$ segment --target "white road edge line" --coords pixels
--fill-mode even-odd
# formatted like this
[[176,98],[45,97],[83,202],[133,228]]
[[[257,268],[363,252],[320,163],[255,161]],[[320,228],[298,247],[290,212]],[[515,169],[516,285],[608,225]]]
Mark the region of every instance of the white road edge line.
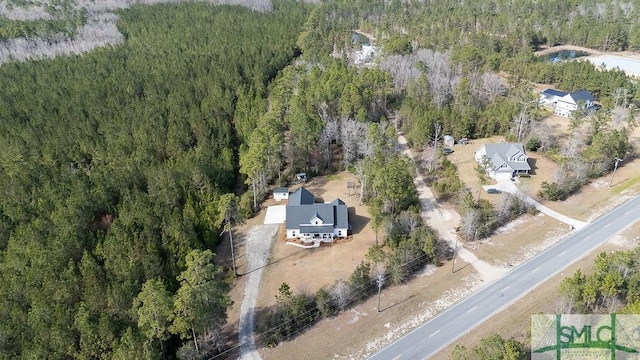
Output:
[[430,335],[429,338],[434,336],[435,335],[441,331],[439,330],[437,330],[437,331]]

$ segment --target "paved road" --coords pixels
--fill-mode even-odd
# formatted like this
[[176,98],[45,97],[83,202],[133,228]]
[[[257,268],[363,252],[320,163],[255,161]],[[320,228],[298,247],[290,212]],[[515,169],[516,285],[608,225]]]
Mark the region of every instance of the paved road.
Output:
[[512,270],[503,277],[491,283],[466,299],[460,302],[374,355],[370,359],[380,360],[419,359],[430,357],[490,317],[533,290],[538,286],[612,237],[640,219],[640,196],[638,196],[573,234],[544,252]]

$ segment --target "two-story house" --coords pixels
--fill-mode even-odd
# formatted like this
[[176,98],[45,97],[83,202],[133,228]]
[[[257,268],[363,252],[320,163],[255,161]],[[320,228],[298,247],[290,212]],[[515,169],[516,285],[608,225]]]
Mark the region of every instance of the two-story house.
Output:
[[496,144],[486,144],[479,148],[475,153],[475,158],[478,163],[485,168],[489,176],[493,178],[506,177],[512,178],[524,173],[528,174],[531,168],[528,162],[528,156],[526,155],[524,147],[522,143],[498,143]]

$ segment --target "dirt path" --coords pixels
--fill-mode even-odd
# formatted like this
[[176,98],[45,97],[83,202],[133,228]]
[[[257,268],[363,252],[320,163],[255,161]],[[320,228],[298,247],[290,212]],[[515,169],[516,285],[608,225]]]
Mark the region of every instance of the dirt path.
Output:
[[245,284],[244,295],[241,306],[239,324],[239,339],[241,359],[246,360],[260,360],[261,358],[256,348],[253,336],[255,321],[255,310],[258,293],[263,270],[268,263],[271,247],[279,226],[279,224],[271,224],[267,225],[258,225],[253,228],[249,234],[246,244],[246,251],[248,263],[247,268],[248,279]]
[[[510,269],[495,266],[477,258],[474,254],[464,248],[453,230],[456,228],[460,220],[459,214],[452,210],[442,208],[437,202],[433,194],[427,185],[418,168],[414,181],[422,208],[422,216],[430,227],[436,230],[439,234],[457,254],[462,259],[472,265],[477,272],[480,279],[485,282],[490,282],[504,275]],[[406,139],[402,134],[398,134],[399,149],[415,162],[414,154],[408,145]]]

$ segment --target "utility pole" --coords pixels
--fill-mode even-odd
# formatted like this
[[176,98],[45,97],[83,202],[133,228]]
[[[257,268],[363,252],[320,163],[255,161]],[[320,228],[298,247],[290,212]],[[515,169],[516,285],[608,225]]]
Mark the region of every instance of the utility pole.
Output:
[[385,278],[385,274],[384,269],[381,264],[377,264],[376,267],[376,281],[378,288],[377,314],[381,312],[380,308],[381,296],[381,290],[383,286]]
[[612,186],[612,184],[614,176],[619,164],[619,163],[623,160],[619,158],[615,158],[615,161],[614,168],[610,182],[609,187],[610,189]]
[[455,267],[455,262],[457,254],[457,242],[458,240],[456,236],[456,239],[455,244],[453,257],[452,264],[452,273],[456,272],[455,271],[454,269]]
[[231,227],[228,221],[227,220],[225,227],[225,229],[221,232],[220,236],[221,235],[226,231],[228,231],[230,239],[230,244],[232,259],[232,263],[233,271],[235,276],[238,276],[235,259],[234,248],[232,233]]
[[377,313],[380,313],[380,309],[381,295],[382,283],[383,282],[378,280],[377,282],[378,288],[378,294],[377,309]]

